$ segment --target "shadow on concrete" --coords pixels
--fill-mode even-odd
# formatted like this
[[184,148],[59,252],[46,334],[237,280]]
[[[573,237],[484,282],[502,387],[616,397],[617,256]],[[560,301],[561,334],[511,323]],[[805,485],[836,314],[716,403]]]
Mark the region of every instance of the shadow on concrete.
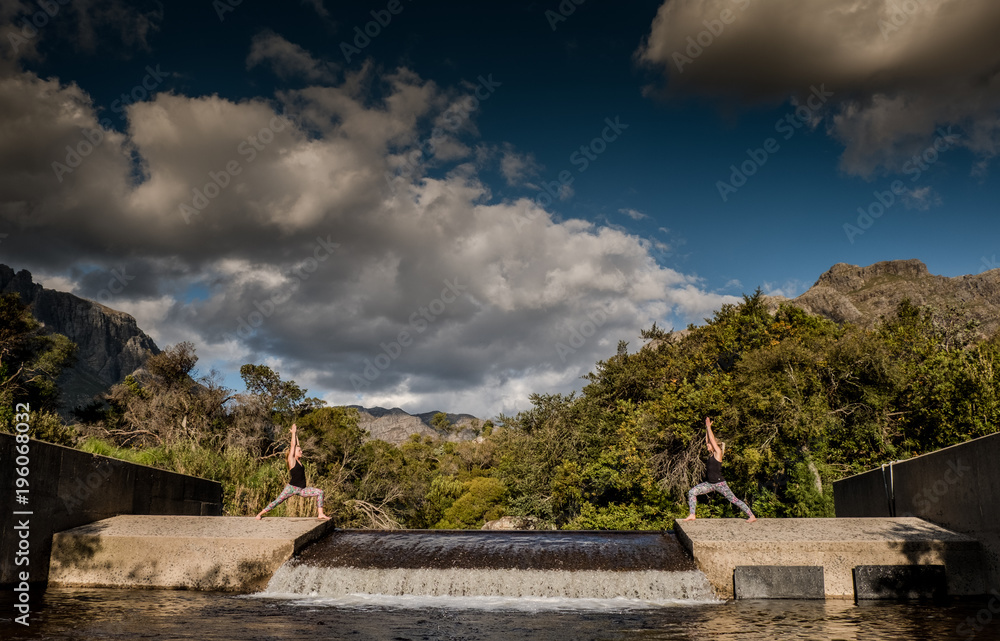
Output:
[[102,549],[100,534],[110,526],[104,522],[98,522],[75,528],[72,534],[63,532],[54,534],[54,542],[52,546],[50,561],[53,565],[67,568],[84,566],[96,556]]
[[924,528],[897,523],[888,530],[888,534],[903,540],[890,542],[889,546],[906,558],[906,562],[898,565],[861,565],[854,568],[853,575],[856,602],[870,600],[908,601],[915,600],[939,603],[948,600],[949,596],[946,566],[942,564],[950,548],[947,542],[928,538],[934,534]]

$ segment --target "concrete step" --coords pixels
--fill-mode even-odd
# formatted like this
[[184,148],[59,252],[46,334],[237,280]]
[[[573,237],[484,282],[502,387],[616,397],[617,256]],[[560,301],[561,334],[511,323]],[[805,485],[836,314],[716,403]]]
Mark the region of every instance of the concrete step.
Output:
[[265,518],[259,521],[252,517],[192,516],[149,516],[128,515],[114,517],[54,534],[49,577],[49,585],[83,587],[166,588],[231,591],[248,593],[262,590],[278,567],[307,545],[335,527],[331,521],[320,521],[314,518]]
[[822,567],[826,598],[854,598],[853,571],[857,566],[887,566],[944,565],[948,594],[954,596],[970,596],[986,594],[982,547],[976,539],[951,531],[918,518],[846,518],[760,519],[750,524],[744,519],[700,519],[684,522],[678,521],[675,528],[678,538],[694,559],[696,564],[707,576],[720,598],[734,598],[734,569],[744,566],[801,566]]

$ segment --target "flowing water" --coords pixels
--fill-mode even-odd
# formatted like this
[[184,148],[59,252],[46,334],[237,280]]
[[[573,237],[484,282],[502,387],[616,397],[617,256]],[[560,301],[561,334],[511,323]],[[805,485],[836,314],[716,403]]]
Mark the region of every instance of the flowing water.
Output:
[[344,639],[510,641],[737,639],[750,641],[778,639],[863,640],[1000,639],[1000,600],[938,603],[873,603],[857,605],[849,601],[720,601],[713,596],[705,578],[681,550],[671,533],[395,532],[336,532],[281,567],[263,592],[245,596],[202,592],[56,588],[35,597],[29,627],[12,624],[12,594],[0,595],[0,639],[130,640],[134,639],[251,640]]
[[267,593],[276,596],[303,595],[332,598],[358,594],[374,594],[390,596],[453,597],[479,596],[508,598],[627,599],[645,602],[692,601],[707,602],[715,601],[710,584],[679,545],[672,533],[646,532],[562,532],[420,531],[344,531],[335,533],[305,550],[300,557],[282,566],[269,583]]

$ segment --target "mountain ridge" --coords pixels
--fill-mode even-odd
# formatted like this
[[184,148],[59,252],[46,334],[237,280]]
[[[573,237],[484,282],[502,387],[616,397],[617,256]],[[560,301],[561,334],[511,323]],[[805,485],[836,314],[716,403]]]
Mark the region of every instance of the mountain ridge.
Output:
[[347,406],[359,411],[359,426],[367,431],[372,439],[381,440],[398,445],[405,442],[414,434],[451,441],[461,441],[474,439],[479,436],[479,428],[483,422],[474,415],[445,413],[448,420],[454,427],[451,431],[436,430],[431,424],[431,419],[440,412],[433,411],[416,414],[410,414],[399,408],[386,409],[381,407],[366,408],[358,405]]
[[44,288],[41,284],[33,282],[31,273],[26,270],[16,272],[10,267],[0,264],[0,293],[17,293],[47,332],[62,334],[78,345],[77,361],[64,371],[57,381],[61,391],[60,413],[65,420],[73,408],[84,405],[140,367],[148,356],[161,352],[154,342],[138,325],[133,316],[70,293]]
[[783,303],[791,304],[809,313],[819,315],[839,323],[850,323],[867,327],[873,326],[884,316],[891,316],[901,301],[908,298],[914,306],[931,306],[939,312],[952,309],[966,317],[979,323],[977,333],[982,337],[993,336],[1000,328],[1000,268],[977,274],[949,277],[931,274],[923,262],[916,259],[883,261],[864,267],[839,262],[819,277],[811,288],[793,300],[779,295],[765,297],[773,310]]

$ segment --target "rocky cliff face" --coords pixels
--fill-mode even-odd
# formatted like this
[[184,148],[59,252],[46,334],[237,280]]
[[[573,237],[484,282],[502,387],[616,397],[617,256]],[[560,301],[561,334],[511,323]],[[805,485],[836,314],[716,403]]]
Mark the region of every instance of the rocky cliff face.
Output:
[[430,421],[437,412],[431,412],[415,415],[411,415],[400,409],[366,408],[359,406],[351,406],[360,413],[359,426],[369,432],[371,438],[398,445],[407,441],[412,433],[452,441],[460,441],[474,439],[479,435],[473,428],[475,422],[482,424],[477,418],[466,414],[447,414],[449,422],[456,426],[456,430],[450,433],[440,432],[431,427]]
[[809,313],[820,315],[840,323],[848,322],[866,327],[874,325],[884,315],[892,315],[900,301],[907,297],[916,306],[928,305],[942,311],[953,308],[965,318],[979,321],[981,336],[990,336],[1000,330],[1000,270],[993,270],[976,275],[967,275],[952,278],[930,274],[925,264],[918,260],[882,261],[866,267],[838,263],[821,276],[812,288],[791,301],[783,297],[770,297],[771,305],[776,308],[781,302],[789,302]]
[[16,273],[6,265],[0,265],[0,293],[17,292],[25,304],[29,305],[35,318],[44,325],[46,331],[65,335],[78,346],[77,363],[63,374],[59,381],[62,392],[62,414],[67,414],[72,408],[85,404],[97,394],[102,393],[141,366],[147,357],[160,351],[151,338],[139,329],[133,316],[71,294],[47,289],[33,282],[31,274],[26,269]]

